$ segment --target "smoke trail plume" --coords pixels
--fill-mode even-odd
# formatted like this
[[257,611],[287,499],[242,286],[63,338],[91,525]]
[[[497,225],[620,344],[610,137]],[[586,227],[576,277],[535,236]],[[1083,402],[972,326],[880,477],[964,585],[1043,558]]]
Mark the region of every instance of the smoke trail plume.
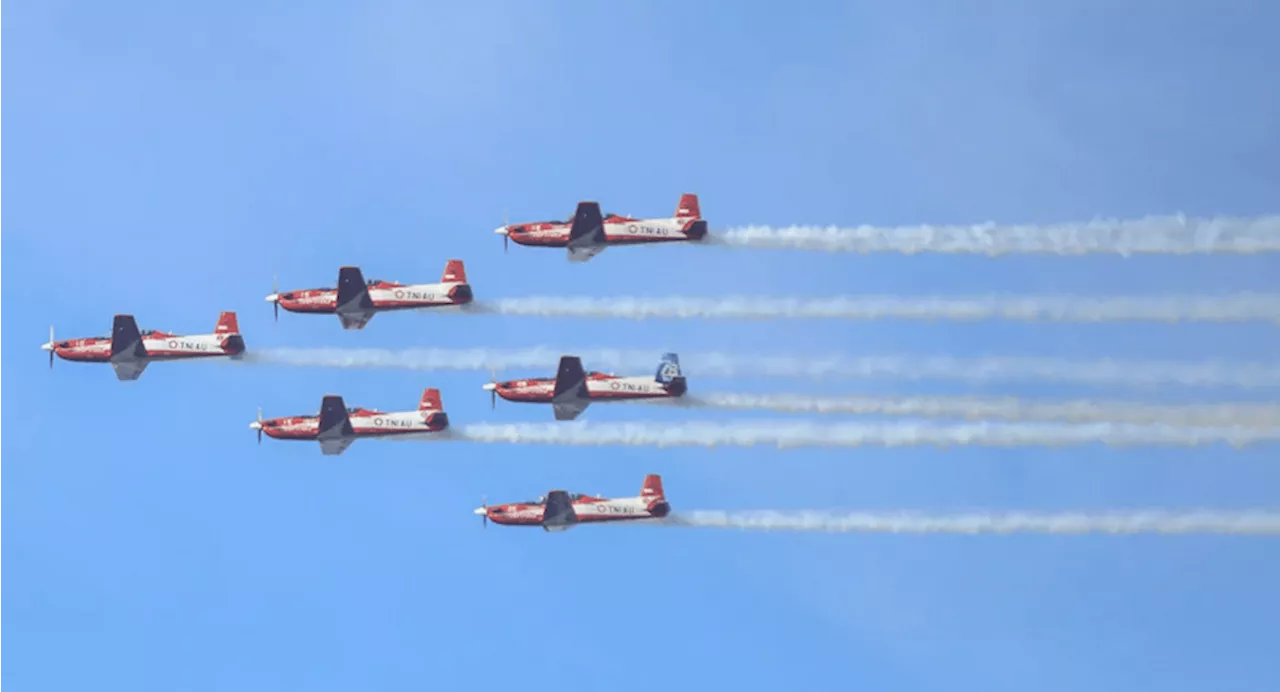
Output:
[[475,424],[451,428],[444,434],[387,438],[434,441],[452,440],[479,443],[596,446],[614,445],[667,447],[772,446],[779,448],[821,447],[874,447],[971,445],[1005,447],[1034,446],[1067,446],[1099,443],[1115,446],[1198,446],[1223,442],[1237,447],[1280,440],[1280,428],[1245,428],[1241,427],[1181,428],[1164,425],[1141,426],[1105,423],[1081,425],[968,423],[952,425],[937,425],[918,423],[821,425],[806,423],[767,421],[747,421],[723,424],[697,422],[675,423],[650,422],[597,424],[560,422],[505,424]]
[[1280,512],[1264,511],[1237,512],[1215,511],[1170,512],[1162,511],[1138,511],[1043,513],[1024,512],[935,515],[910,512],[828,512],[810,511],[788,512],[760,511],[729,512],[719,511],[688,511],[675,514],[655,523],[672,526],[773,531],[777,530],[822,532],[889,533],[1011,534],[1018,533],[1056,534],[1233,534],[1280,535]]
[[[681,354],[682,367],[691,379],[741,376],[820,379],[843,378],[959,381],[973,383],[1012,381],[1041,381],[1095,385],[1159,386],[1168,385],[1250,388],[1280,387],[1280,365],[1213,361],[1184,362],[1174,361],[1073,360],[1029,357],[995,357],[957,358],[945,356],[857,356],[841,354],[797,355],[773,355],[698,352]],[[586,368],[619,372],[650,372],[663,349],[646,350],[529,348],[508,350],[480,348],[443,349],[437,348],[396,350],[386,349],[286,348],[251,350],[245,354],[243,363],[311,367],[470,371],[532,369],[552,377],[561,354],[580,355]]]
[[825,396],[796,394],[765,394],[709,393],[654,401],[677,406],[739,410],[763,410],[796,413],[912,416],[926,418],[953,418],[990,420],[1064,422],[1107,422],[1141,424],[1164,424],[1195,427],[1280,427],[1280,405],[1245,403],[1191,404],[1186,405],[1117,401],[1074,400],[1051,402],[1030,401],[1012,397],[953,396],[903,396],[869,395]]
[[779,227],[753,226],[733,229],[709,235],[704,244],[741,248],[780,249],[865,253],[888,252],[912,254],[924,252],[1001,256],[1011,254],[1051,254],[1060,255],[1119,254],[1125,256],[1140,254],[1251,254],[1280,251],[1280,215],[1240,218],[1225,217],[1194,219],[1178,216],[1154,216],[1132,220],[1106,220],[1048,225],[998,225],[991,223],[967,226],[840,227],[800,226]]
[[866,296],[800,299],[737,296],[720,298],[671,297],[658,298],[642,297],[582,298],[542,296],[500,299],[475,304],[473,312],[548,317],[618,318],[639,320],[653,318],[690,319],[831,319],[854,320],[898,319],[970,321],[999,319],[1023,321],[1104,322],[1121,321],[1280,322],[1280,295],[1246,294],[1227,296],[1112,297],[1033,296],[1006,298],[991,296],[951,298],[937,297]]

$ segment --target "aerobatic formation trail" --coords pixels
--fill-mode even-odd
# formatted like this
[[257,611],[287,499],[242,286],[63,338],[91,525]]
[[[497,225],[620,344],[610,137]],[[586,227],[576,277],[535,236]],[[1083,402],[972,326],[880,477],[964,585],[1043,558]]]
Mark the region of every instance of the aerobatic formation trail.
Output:
[[[691,379],[746,376],[779,378],[943,380],[975,383],[1009,381],[1043,381],[1099,386],[1118,385],[1145,387],[1164,385],[1248,388],[1280,387],[1280,364],[1211,361],[1102,360],[1075,360],[1019,356],[966,358],[945,356],[860,356],[840,354],[794,355],[773,355],[704,352],[682,355],[682,365]],[[243,362],[308,367],[475,371],[526,369],[551,374],[561,354],[579,355],[587,367],[607,371],[649,369],[660,350],[566,349],[539,347],[515,349],[463,348],[422,348],[398,350],[377,348],[265,348],[246,353]]]
[[676,297],[609,297],[589,298],[540,296],[491,300],[474,304],[470,311],[508,315],[635,319],[827,319],[860,320],[895,319],[970,321],[997,319],[1023,321],[1096,322],[1133,321],[1180,322],[1280,322],[1280,294],[1245,294],[1220,296],[1114,297],[1053,296],[1002,297],[990,296],[949,298],[945,297],[857,296],[821,298],[782,298],[737,296],[717,298]]
[[1280,535],[1280,512],[1270,511],[1100,511],[1049,513],[1023,512],[992,512],[953,514],[932,514],[911,512],[747,511],[720,511],[697,510],[678,512],[669,517],[651,522],[669,526],[774,531],[801,531],[846,533],[993,534],[1033,533],[1040,534],[1231,534]]
[[1163,423],[1173,425],[1199,427],[1280,427],[1280,405],[1259,403],[1175,404],[1095,400],[1044,401],[1025,400],[1013,397],[852,395],[832,396],[783,394],[708,393],[652,402],[665,405],[735,410],[763,410],[794,413],[915,416],[929,418],[995,419],[1012,421],[1109,422],[1140,424]]
[[1187,428],[1164,425],[1094,424],[969,423],[942,425],[919,423],[850,423],[826,425],[788,421],[744,421],[727,423],[679,422],[600,423],[564,422],[463,425],[426,437],[404,435],[391,440],[458,441],[481,443],[586,446],[774,446],[778,448],[820,447],[975,446],[1017,447],[1026,446],[1072,446],[1098,443],[1115,446],[1195,446],[1222,443],[1238,446],[1280,441],[1280,428],[1209,427]]
[[1223,217],[1196,219],[1176,215],[1127,220],[1097,220],[1089,222],[1042,225],[1000,225],[992,223],[969,225],[878,227],[793,226],[785,227],[751,226],[710,233],[704,243],[710,246],[769,249],[793,249],[832,252],[878,253],[888,252],[912,254],[926,252],[998,256],[1012,254],[1046,254],[1069,255],[1102,254],[1134,255],[1139,254],[1251,254],[1280,251],[1280,214],[1248,218]]

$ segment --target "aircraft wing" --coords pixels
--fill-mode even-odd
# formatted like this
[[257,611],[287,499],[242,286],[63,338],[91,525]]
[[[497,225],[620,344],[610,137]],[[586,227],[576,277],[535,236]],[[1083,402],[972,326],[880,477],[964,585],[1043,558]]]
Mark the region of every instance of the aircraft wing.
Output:
[[553,412],[556,420],[575,420],[584,411],[589,407],[589,400],[579,400],[563,402],[553,402]]
[[114,316],[112,333],[110,361],[119,380],[136,380],[146,368],[148,354],[135,320],[131,315],[118,314]]
[[336,312],[337,315],[343,328],[349,330],[356,330],[363,329],[376,313],[372,311],[364,312]]
[[320,439],[319,442],[321,449],[323,455],[340,455],[355,441],[355,437],[341,437],[343,438]]
[[148,354],[145,348],[140,332],[134,319],[131,315],[115,315],[113,323],[111,354],[112,360],[122,360],[146,358]]
[[567,492],[558,490],[549,492],[546,501],[542,523],[544,529],[549,531],[553,527],[562,527],[566,528],[572,524],[576,524],[578,520]]
[[340,267],[335,311],[344,329],[362,329],[375,316],[375,310],[362,273],[358,267]]
[[605,249],[607,240],[605,235],[603,219],[598,202],[580,202],[578,206],[571,224],[569,239],[567,246],[569,259],[573,261],[587,261]]
[[336,395],[325,395],[323,399],[319,419],[319,433],[317,438],[320,444],[322,453],[326,455],[338,455],[343,453],[346,449],[355,440],[354,431],[349,419],[343,398]]
[[589,405],[589,401],[586,382],[586,374],[579,357],[566,355],[561,358],[555,384],[552,401],[556,420],[572,420],[579,416]]
[[115,372],[118,379],[122,381],[130,381],[138,379],[148,365],[148,360],[132,360],[118,361],[112,360],[111,364]]

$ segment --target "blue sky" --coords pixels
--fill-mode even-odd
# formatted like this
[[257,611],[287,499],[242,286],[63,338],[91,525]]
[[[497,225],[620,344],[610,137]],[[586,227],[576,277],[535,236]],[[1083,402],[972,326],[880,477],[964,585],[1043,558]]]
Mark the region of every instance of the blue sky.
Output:
[[[669,214],[681,192],[696,191],[713,228],[750,224],[1052,223],[1100,216],[1274,214],[1280,182],[1280,57],[1272,2],[807,3],[802,11],[767,2],[493,3],[168,3],[8,2],[3,21],[10,94],[9,210],[3,234],[5,462],[10,683],[15,689],[244,690],[570,685],[614,689],[792,689],[811,686],[911,690],[1273,690],[1280,681],[1274,638],[1280,565],[1273,538],[836,536],[649,529],[577,530],[558,535],[480,525],[475,504],[533,497],[552,487],[606,494],[634,494],[645,472],[661,473],[676,509],[1274,507],[1280,484],[1274,448],[725,450],[356,444],[342,457],[322,457],[315,445],[253,440],[251,418],[315,411],[324,392],[383,409],[412,408],[425,385],[439,387],[454,423],[551,419],[543,408],[488,404],[485,373],[360,371],[160,363],[126,386],[105,367],[43,362],[49,322],[62,337],[104,333],[114,312],[133,312],[144,327],[207,333],[221,310],[236,309],[249,346],[617,347],[697,350],[1273,360],[1280,340],[1271,326],[622,321],[422,315],[379,315],[364,332],[342,332],[335,318],[283,314],[277,325],[263,300],[276,274],[284,288],[331,285],[341,264],[360,264],[368,277],[433,281],[451,256],[464,259],[478,296],[967,293],[1161,294],[1276,289],[1276,258],[1014,258],[861,256],[668,248],[613,249],[584,265],[568,265],[562,252],[501,246],[491,230],[503,220],[567,217],[580,198],[636,216]],[[707,382],[688,372],[695,390],[955,391],[955,383]],[[674,418],[668,411],[598,406],[593,421]],[[1003,387],[1001,393],[1063,395],[1081,391],[1045,386]],[[1230,397],[1182,389],[1145,396]]]

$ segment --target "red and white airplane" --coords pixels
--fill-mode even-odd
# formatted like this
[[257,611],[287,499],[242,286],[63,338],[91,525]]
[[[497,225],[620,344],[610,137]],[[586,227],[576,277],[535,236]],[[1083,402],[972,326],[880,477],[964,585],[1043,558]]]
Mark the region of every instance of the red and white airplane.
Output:
[[554,490],[534,501],[511,503],[477,508],[474,513],[483,517],[486,528],[489,520],[499,524],[518,526],[540,526],[546,531],[563,531],[581,523],[597,523],[634,520],[659,519],[667,516],[671,509],[665,497],[661,477],[652,473],[645,477],[639,496],[612,499]]
[[568,260],[583,263],[611,246],[685,241],[701,241],[707,234],[707,222],[702,219],[697,195],[687,193],[681,196],[674,217],[664,218],[640,219],[614,214],[602,215],[598,202],[584,201],[578,204],[574,217],[567,221],[548,221],[505,225],[494,230],[504,237],[504,251],[509,239],[523,245],[547,247],[567,248]]
[[473,298],[472,289],[467,282],[464,264],[461,260],[452,259],[447,261],[440,283],[408,285],[375,279],[366,281],[358,267],[350,266],[340,268],[337,288],[304,289],[282,293],[275,291],[264,300],[273,303],[277,321],[280,306],[295,313],[336,314],[344,329],[363,329],[377,312],[467,305]]
[[250,428],[257,431],[260,445],[263,432],[274,439],[291,440],[318,441],[323,455],[340,455],[357,439],[441,432],[449,427],[449,419],[443,409],[439,389],[427,388],[423,393],[417,411],[383,412],[373,409],[347,407],[342,397],[337,395],[327,395],[323,397],[319,414],[287,417],[263,420],[259,410],[258,419],[250,424]]
[[498,395],[508,401],[528,403],[552,403],[556,420],[574,420],[594,401],[676,398],[683,396],[687,390],[687,382],[681,371],[677,354],[668,352],[662,356],[655,375],[623,377],[595,371],[585,372],[578,356],[562,355],[556,377],[509,380],[504,382],[490,382],[483,387],[491,393],[491,401],[494,406]]
[[140,331],[133,316],[126,314],[115,314],[111,335],[55,341],[51,325],[49,342],[42,345],[42,350],[50,352],[50,368],[56,355],[68,361],[83,362],[107,362],[111,364],[119,380],[128,381],[137,380],[150,362],[223,356],[239,360],[245,351],[245,342],[239,331],[235,312],[224,311],[220,315],[213,334],[181,335],[151,329]]

